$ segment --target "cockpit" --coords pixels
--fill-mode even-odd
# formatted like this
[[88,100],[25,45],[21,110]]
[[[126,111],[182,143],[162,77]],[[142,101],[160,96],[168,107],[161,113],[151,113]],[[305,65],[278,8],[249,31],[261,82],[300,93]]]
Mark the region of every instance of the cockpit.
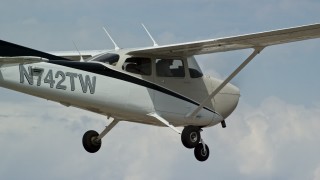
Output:
[[[106,67],[118,71],[122,71],[122,73],[132,76],[142,79],[147,83],[152,83],[155,91],[150,91],[151,95],[157,103],[157,110],[162,111],[168,111],[166,103],[162,104],[163,93],[157,89],[160,88],[164,88],[172,92],[183,96],[196,102],[202,102],[207,97],[214,87],[213,86],[214,83],[212,79],[203,76],[203,74],[198,64],[193,56],[187,57],[160,57],[131,56],[126,54],[128,52],[122,52],[120,51],[116,53],[108,53],[92,57],[90,61],[95,62],[104,63]],[[214,99],[205,106],[211,109],[214,109]],[[135,90],[131,89],[130,88],[129,93],[135,93]]]
[[171,77],[178,78],[199,78],[203,76],[203,74],[198,64],[193,56],[186,58],[158,58],[138,57],[124,56],[123,60],[119,54],[111,53],[107,53],[105,54],[96,56],[91,58],[89,61],[101,62],[106,64],[111,65],[128,72],[134,74],[142,76],[151,76],[156,75],[156,77],[160,77],[167,78]]

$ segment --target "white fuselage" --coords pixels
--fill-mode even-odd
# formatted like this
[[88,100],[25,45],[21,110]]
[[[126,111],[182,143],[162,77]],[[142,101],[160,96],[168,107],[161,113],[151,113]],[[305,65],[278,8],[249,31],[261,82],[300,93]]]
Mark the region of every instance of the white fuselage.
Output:
[[197,125],[203,127],[216,125],[226,118],[235,108],[239,99],[239,89],[229,84],[203,109],[198,114],[195,119],[189,119],[185,116],[197,107],[201,101],[219,85],[222,81],[208,77],[204,77],[195,79],[181,79],[177,81],[173,79],[166,79],[152,78],[146,79],[118,69],[109,65],[97,62],[91,62],[99,65],[101,69],[98,73],[91,72],[80,68],[69,67],[64,65],[52,63],[40,62],[42,63],[24,64],[16,64],[4,65],[0,67],[0,86],[24,93],[60,103],[67,106],[72,106],[109,116],[122,120],[160,126],[164,125],[147,114],[157,112],[170,123],[175,126]]

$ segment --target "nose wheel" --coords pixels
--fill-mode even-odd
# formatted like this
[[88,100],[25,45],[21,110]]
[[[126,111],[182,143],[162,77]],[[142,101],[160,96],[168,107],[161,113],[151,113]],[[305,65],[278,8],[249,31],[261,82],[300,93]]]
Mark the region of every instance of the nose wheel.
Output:
[[209,148],[204,142],[202,138],[200,133],[202,130],[201,128],[194,126],[186,126],[183,130],[181,134],[181,139],[182,143],[186,148],[190,149],[194,148],[194,154],[197,160],[200,161],[205,161],[208,159],[209,155]]
[[195,157],[197,160],[203,162],[201,161],[206,161],[208,159],[209,155],[209,147],[205,144],[199,143],[194,149],[194,153]]

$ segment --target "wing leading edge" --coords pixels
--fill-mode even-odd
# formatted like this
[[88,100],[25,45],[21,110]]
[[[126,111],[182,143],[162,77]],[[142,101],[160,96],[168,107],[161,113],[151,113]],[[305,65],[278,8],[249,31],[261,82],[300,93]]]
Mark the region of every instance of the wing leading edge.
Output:
[[130,55],[142,55],[165,56],[188,56],[221,52],[259,47],[265,47],[273,45],[281,44],[304,40],[318,38],[320,37],[320,24],[319,23],[315,24],[297,27],[277,30],[258,33],[237,36],[222,38],[199,41],[187,42],[188,43],[175,44],[155,47],[143,48],[134,50],[127,53]]

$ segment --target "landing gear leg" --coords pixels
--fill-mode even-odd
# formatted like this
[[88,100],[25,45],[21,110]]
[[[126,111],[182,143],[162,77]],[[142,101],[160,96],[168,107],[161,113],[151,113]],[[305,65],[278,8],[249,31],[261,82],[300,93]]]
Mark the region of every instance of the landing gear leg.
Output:
[[86,151],[90,153],[94,153],[98,151],[101,147],[102,141],[101,141],[104,136],[119,122],[118,120],[114,120],[99,134],[95,131],[94,130],[90,130],[85,133],[82,140],[83,146]]

